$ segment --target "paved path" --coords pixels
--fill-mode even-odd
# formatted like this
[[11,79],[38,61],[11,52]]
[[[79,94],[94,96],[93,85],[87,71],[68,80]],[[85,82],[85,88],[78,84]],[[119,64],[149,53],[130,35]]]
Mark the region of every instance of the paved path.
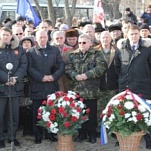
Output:
[[[55,151],[56,142],[55,144],[53,141],[53,143],[48,140],[43,140],[41,144],[34,144],[34,137],[32,136],[28,136],[24,137],[22,136],[22,132],[21,130],[17,133],[18,135],[18,140],[20,141],[21,145],[20,147],[15,147],[15,151]],[[75,151],[119,151],[118,147],[115,147],[116,138],[109,138],[109,143],[107,145],[101,146],[99,142],[99,137],[97,140],[97,143],[93,144],[87,142],[79,143],[74,142]],[[143,138],[141,141],[141,143],[139,149],[139,151],[150,151],[145,148],[145,142]],[[6,141],[6,148],[4,149],[0,149],[0,151],[11,151],[11,146]]]

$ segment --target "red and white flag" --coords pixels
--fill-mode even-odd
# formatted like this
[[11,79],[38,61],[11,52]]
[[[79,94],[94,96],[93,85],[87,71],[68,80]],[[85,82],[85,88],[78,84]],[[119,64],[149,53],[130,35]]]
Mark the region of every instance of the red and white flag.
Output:
[[93,22],[96,23],[101,23],[103,27],[104,25],[104,10],[103,9],[101,0],[95,0],[94,3],[93,16]]

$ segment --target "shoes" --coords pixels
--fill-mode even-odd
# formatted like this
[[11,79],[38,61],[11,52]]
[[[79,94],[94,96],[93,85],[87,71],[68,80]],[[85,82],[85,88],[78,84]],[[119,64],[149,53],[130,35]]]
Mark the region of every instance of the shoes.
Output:
[[89,142],[93,144],[96,143],[97,139],[96,141],[96,137],[92,136],[91,135],[88,139],[88,143]]
[[151,149],[151,145],[150,141],[146,141],[146,149]]
[[41,144],[42,140],[40,138],[36,138],[34,142],[36,143],[34,144]]
[[5,148],[5,145],[4,140],[0,140],[0,148]]
[[80,135],[73,140],[76,142],[82,142],[87,139],[87,136],[85,135]]
[[57,138],[56,138],[52,135],[48,136],[45,136],[45,139],[48,139],[52,142],[57,142]]
[[119,142],[118,141],[115,143],[115,147],[118,146],[119,146]]
[[[16,146],[20,146],[20,142],[16,139],[14,139],[14,145]],[[8,143],[11,143],[11,140],[8,140]]]

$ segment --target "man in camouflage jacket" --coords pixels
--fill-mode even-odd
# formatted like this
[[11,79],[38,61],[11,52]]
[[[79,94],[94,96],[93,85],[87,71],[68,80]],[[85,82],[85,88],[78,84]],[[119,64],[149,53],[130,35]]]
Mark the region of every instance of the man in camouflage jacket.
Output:
[[66,73],[68,77],[72,80],[71,89],[77,93],[82,97],[84,98],[84,102],[88,108],[90,108],[89,120],[85,123],[83,124],[81,129],[79,131],[79,136],[75,139],[80,142],[84,140],[89,136],[89,137],[88,141],[92,143],[96,143],[96,138],[97,116],[97,97],[99,92],[100,80],[101,75],[105,72],[106,68],[106,64],[99,50],[94,50],[91,46],[92,44],[91,39],[88,35],[84,34],[82,34],[81,36],[80,34],[78,41],[79,47],[76,51],[70,52],[68,60],[66,66]]

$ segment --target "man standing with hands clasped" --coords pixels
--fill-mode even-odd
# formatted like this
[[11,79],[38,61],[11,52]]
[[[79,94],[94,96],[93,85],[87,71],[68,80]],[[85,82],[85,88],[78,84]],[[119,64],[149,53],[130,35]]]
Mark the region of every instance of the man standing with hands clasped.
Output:
[[[151,40],[149,39],[142,39],[140,38],[139,27],[135,25],[133,25],[129,28],[128,33],[128,39],[122,39],[118,41],[117,46],[119,50],[120,51],[116,51],[115,60],[115,66],[119,76],[118,82],[119,82],[119,92],[129,89],[134,93],[137,94],[141,94],[142,98],[151,100]],[[146,148],[151,148],[151,136],[149,141],[147,141],[148,139],[148,133],[145,137],[146,143]]]
[[[27,52],[28,64],[28,72],[30,79],[30,93],[29,95],[31,100],[33,100],[33,129],[35,138],[35,142],[36,144],[40,144],[42,140],[43,130],[42,128],[36,125],[38,120],[37,117],[38,112],[37,112],[42,103],[42,101],[47,99],[47,95],[55,92],[59,90],[58,81],[59,78],[63,75],[64,71],[64,67],[65,65],[63,61],[59,50],[57,47],[51,46],[48,43],[48,37],[47,32],[43,30],[40,30],[36,32],[36,37],[37,45],[32,48]],[[50,137],[46,132],[45,134],[45,138],[49,138],[52,141],[56,141],[56,138],[51,133]]]
[[97,100],[98,94],[100,91],[99,87],[100,85],[100,78],[106,69],[106,64],[102,55],[100,51],[99,50],[95,50],[91,47],[92,45],[91,37],[90,37],[86,34],[81,34],[78,39],[79,48],[77,50],[73,51],[70,52],[69,57],[66,64],[66,73],[68,77],[72,80],[71,87],[71,89],[77,93],[82,97],[84,98],[84,102],[86,105],[90,110],[89,116],[89,120],[83,124],[82,123],[82,127],[79,131],[79,134],[75,141],[81,142],[88,138],[89,143],[94,143],[96,142],[96,138],[97,118]]

